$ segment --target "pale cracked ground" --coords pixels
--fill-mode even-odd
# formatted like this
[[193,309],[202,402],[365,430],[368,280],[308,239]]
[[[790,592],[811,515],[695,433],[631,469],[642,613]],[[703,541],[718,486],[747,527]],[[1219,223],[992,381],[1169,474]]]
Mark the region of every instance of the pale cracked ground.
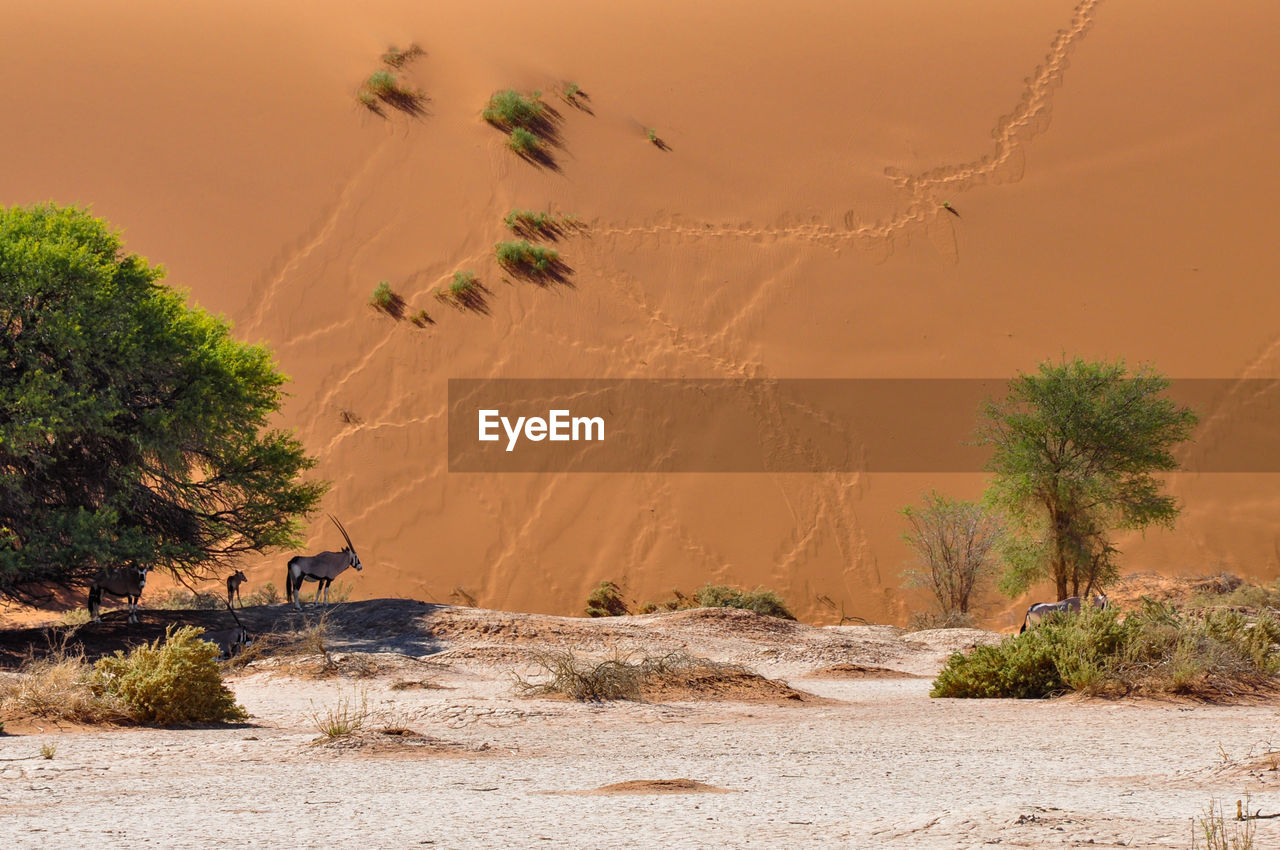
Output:
[[[237,697],[254,716],[250,726],[211,730],[123,730],[24,734],[0,739],[0,829],[5,847],[153,846],[720,847],[847,847],[966,848],[992,844],[1022,847],[1191,847],[1191,823],[1214,797],[1229,805],[1251,790],[1253,809],[1280,810],[1274,770],[1248,776],[1223,762],[1264,751],[1278,730],[1275,705],[1213,706],[1168,703],[931,700],[928,678],[886,680],[810,678],[803,674],[830,662],[831,646],[853,647],[847,660],[918,672],[935,667],[958,639],[935,632],[904,636],[890,627],[800,628],[790,644],[771,649],[757,633],[729,653],[711,630],[650,619],[657,647],[678,633],[693,652],[743,662],[831,701],[781,705],[764,703],[580,704],[512,696],[509,663],[480,658],[474,642],[456,641],[426,664],[399,657],[398,669],[372,679],[297,679],[260,671],[233,681]],[[389,720],[456,745],[455,752],[372,752],[318,748],[310,712],[364,694],[376,725]],[[730,792],[675,794],[565,794],[625,781],[689,778]],[[1280,847],[1280,822],[1258,821],[1257,847]],[[442,689],[390,690],[396,680],[426,678]],[[537,618],[575,631],[583,621]],[[57,746],[51,761],[38,755],[45,742]],[[815,650],[816,662],[796,657],[806,648]],[[967,641],[991,638],[969,631]]]

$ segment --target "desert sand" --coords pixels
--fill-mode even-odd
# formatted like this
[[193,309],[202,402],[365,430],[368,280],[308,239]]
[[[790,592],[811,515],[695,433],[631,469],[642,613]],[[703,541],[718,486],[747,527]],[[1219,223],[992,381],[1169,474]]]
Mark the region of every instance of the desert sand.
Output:
[[[889,626],[812,627],[730,609],[591,620],[380,600],[337,606],[329,617],[338,667],[372,675],[317,678],[276,659],[255,663],[231,680],[236,696],[253,715],[247,724],[215,729],[62,729],[28,723],[0,745],[0,814],[9,847],[83,846],[101,842],[183,847],[252,846],[618,847],[835,847],[968,848],[980,846],[1188,848],[1193,823],[1215,799],[1230,811],[1250,793],[1253,810],[1275,813],[1275,706],[1167,702],[930,700],[930,677],[948,653],[1000,638],[980,630],[905,631]],[[805,699],[672,700],[586,704],[514,695],[512,673],[536,677],[529,660],[535,651],[567,648],[599,658],[617,652],[660,654],[674,650],[741,665],[806,693]],[[366,729],[357,736],[326,741],[311,717],[344,701],[368,706]],[[119,613],[82,632],[88,646],[125,629]],[[161,629],[161,620],[204,616],[193,612],[144,612],[142,629]],[[1280,824],[1257,820],[1256,847],[1276,846]],[[282,621],[293,615],[278,606],[246,610],[253,622]],[[51,760],[40,757],[42,744],[56,747]]]
[[[630,599],[657,599],[710,582],[774,588],[807,621],[903,622],[924,600],[899,586],[906,554],[897,511],[933,486],[969,498],[982,488],[981,474],[537,475],[451,474],[446,470],[446,380],[457,377],[1006,377],[1063,354],[1151,363],[1171,377],[1279,377],[1276,137],[1280,7],[1264,0],[1130,0],[850,3],[502,2],[157,2],[100,3],[8,3],[0,62],[7,129],[0,136],[0,203],[81,203],[123,230],[128,247],[168,267],[168,281],[234,323],[238,337],[269,344],[292,381],[280,425],[296,429],[334,487],[324,506],[349,527],[369,568],[352,579],[355,598],[390,595],[556,614],[575,613],[602,578],[622,582]],[[1280,576],[1277,475],[1173,475],[1186,511],[1177,528],[1120,540],[1125,571],[1198,572],[1225,569],[1260,578]],[[541,287],[504,276],[491,255],[513,206],[576,215],[584,225],[557,245],[572,272],[564,286]],[[563,116],[554,169],[521,162],[478,114],[492,91],[538,89]],[[424,47],[403,75],[427,97],[422,115],[370,114],[355,98],[388,43]],[[473,269],[488,292],[483,310],[456,310],[432,295],[457,269]],[[370,309],[369,294],[380,279],[433,321],[421,328]],[[283,580],[282,552],[246,563],[253,586]],[[311,552],[337,543],[320,517],[306,535]],[[989,625],[1009,628],[1026,600],[990,610]],[[571,80],[589,96],[577,110],[552,94]]]

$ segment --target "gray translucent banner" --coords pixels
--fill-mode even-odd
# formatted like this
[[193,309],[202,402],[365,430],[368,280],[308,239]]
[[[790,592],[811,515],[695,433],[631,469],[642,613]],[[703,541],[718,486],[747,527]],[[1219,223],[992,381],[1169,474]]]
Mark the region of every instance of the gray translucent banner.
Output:
[[[989,451],[972,444],[982,404],[1006,396],[1005,379],[778,379],[774,380],[560,379],[451,379],[448,383],[449,472],[977,472],[983,470]],[[1201,420],[1192,440],[1176,452],[1183,469],[1195,472],[1280,472],[1280,379],[1186,379],[1173,381],[1165,396],[1195,409]]]

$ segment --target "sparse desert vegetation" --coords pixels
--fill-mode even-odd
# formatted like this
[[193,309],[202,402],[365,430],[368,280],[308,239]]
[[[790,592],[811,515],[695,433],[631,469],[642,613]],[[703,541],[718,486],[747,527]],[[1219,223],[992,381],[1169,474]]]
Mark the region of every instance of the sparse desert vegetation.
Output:
[[509,132],[508,147],[514,152],[525,157],[533,157],[540,153],[542,149],[540,140],[536,135],[522,127],[516,127]]
[[357,100],[367,109],[381,116],[384,104],[412,116],[422,114],[426,98],[425,94],[405,82],[397,73],[425,52],[414,43],[404,50],[391,46],[382,56],[382,62],[389,67],[378,69],[370,74],[357,91]]
[[426,53],[417,43],[412,43],[405,48],[399,48],[394,45],[389,46],[382,56],[383,63],[394,69],[402,68],[414,59]]
[[536,91],[529,96],[512,89],[493,93],[482,112],[482,119],[502,129],[509,131],[519,128],[532,131],[538,128],[546,119],[546,106],[540,99],[540,93]]
[[589,617],[620,616],[628,614],[628,609],[621,595],[621,591],[618,585],[608,580],[601,582],[598,588],[591,593],[587,600],[585,612]]
[[495,253],[498,263],[504,268],[514,273],[534,277],[554,276],[563,266],[559,252],[554,249],[531,243],[525,240],[499,242],[495,246]]
[[642,614],[663,611],[687,610],[697,608],[736,608],[788,620],[796,620],[783,601],[773,591],[761,588],[751,591],[724,585],[707,584],[689,596],[675,589],[672,599],[660,603],[646,602],[639,606],[636,613]]
[[578,218],[571,215],[558,215],[549,212],[524,209],[513,209],[504,216],[503,223],[512,233],[525,239],[558,239],[566,230],[583,228]]

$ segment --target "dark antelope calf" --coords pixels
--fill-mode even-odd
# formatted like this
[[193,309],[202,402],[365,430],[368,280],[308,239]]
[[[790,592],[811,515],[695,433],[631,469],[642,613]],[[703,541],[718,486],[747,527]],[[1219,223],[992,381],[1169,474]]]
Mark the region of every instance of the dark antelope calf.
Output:
[[240,586],[247,581],[247,577],[243,571],[238,570],[228,577],[226,582],[228,606],[231,606],[233,599],[243,607],[243,603],[240,594]]

